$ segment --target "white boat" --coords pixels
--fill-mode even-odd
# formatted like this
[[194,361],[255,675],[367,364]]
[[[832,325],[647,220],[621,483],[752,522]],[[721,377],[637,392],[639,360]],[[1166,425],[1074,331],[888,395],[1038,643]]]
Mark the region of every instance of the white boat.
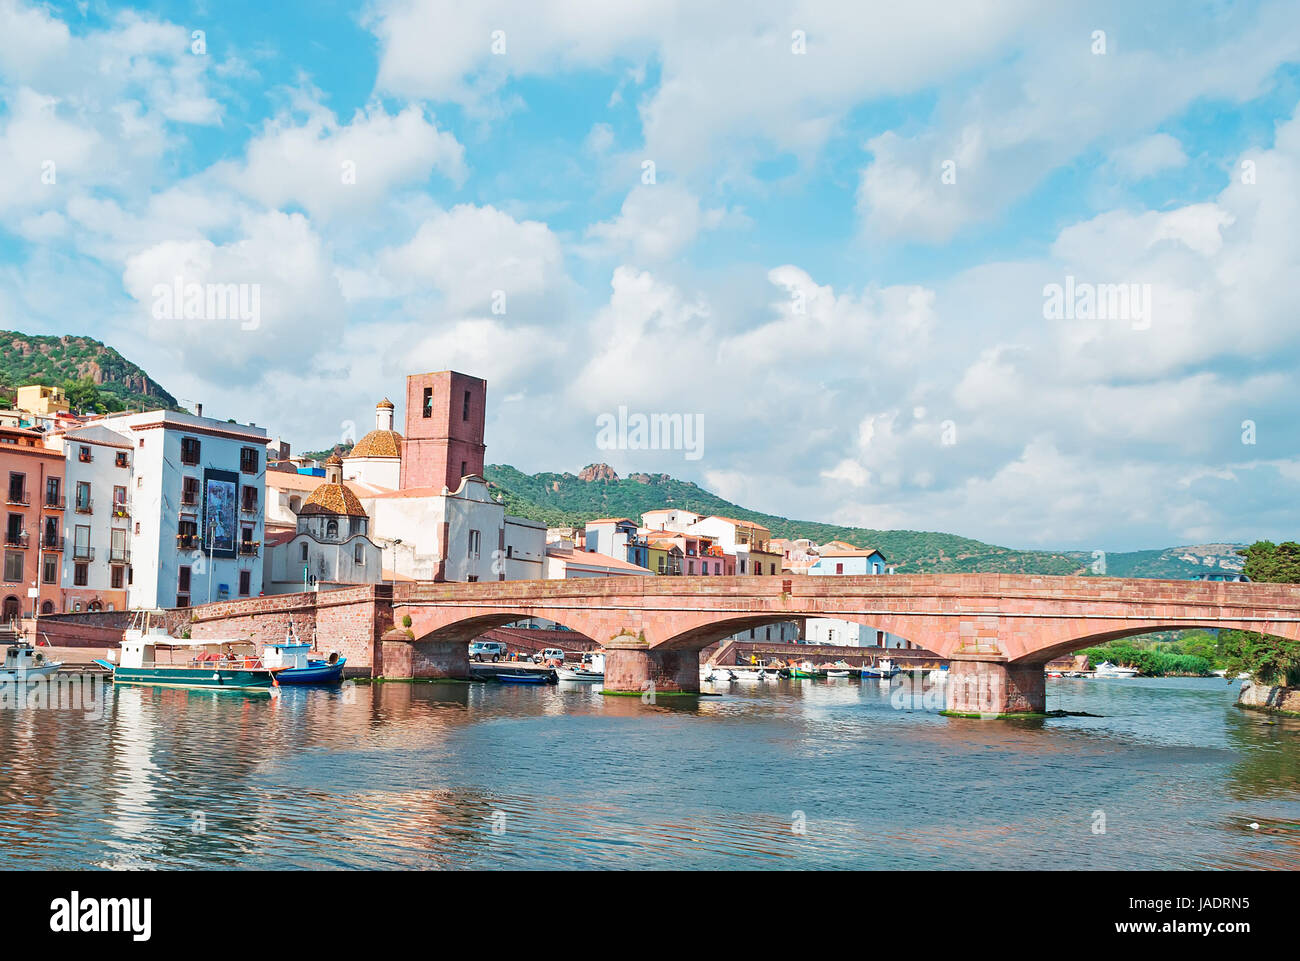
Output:
[[762,669],[756,668],[737,667],[727,668],[733,680],[750,682],[757,681],[761,681],[765,679],[765,673]]
[[50,675],[56,672],[62,667],[62,662],[47,661],[46,656],[24,640],[19,640],[7,646],[3,666],[0,670],[0,682],[6,681],[29,680]]
[[847,678],[851,676],[850,671],[842,669],[828,669],[825,675],[829,678]]
[[718,667],[714,667],[701,680],[707,683],[718,684],[725,684],[738,679],[736,676],[729,668]]
[[583,654],[581,663],[572,667],[559,666],[556,670],[559,679],[563,681],[573,681],[586,682],[603,681],[605,677],[605,655],[601,653],[591,654]]
[[1096,667],[1094,673],[1094,677],[1103,678],[1129,678],[1137,676],[1139,672],[1136,668],[1118,666],[1108,661],[1106,661]]

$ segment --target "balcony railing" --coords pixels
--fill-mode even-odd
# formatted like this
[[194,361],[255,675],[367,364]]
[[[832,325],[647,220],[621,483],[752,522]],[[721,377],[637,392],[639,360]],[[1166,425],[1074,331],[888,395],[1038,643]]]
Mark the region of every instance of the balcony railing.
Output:
[[47,494],[44,500],[44,507],[48,509],[59,510],[66,510],[66,497]]
[[29,496],[25,490],[16,490],[11,488],[8,492],[7,499],[7,503],[12,505],[29,506],[30,502]]
[[88,451],[83,451],[78,453],[78,460],[82,463],[91,463],[93,460],[93,454]]
[[77,500],[74,506],[76,513],[86,514],[93,513],[93,499]]
[[41,540],[41,548],[45,550],[57,551],[61,552],[64,550],[65,540],[62,536],[48,537],[43,536]]
[[116,518],[130,518],[130,511],[127,504],[120,502],[114,502],[112,516]]
[[200,545],[198,534],[182,534],[177,535],[176,539],[178,549],[197,549]]
[[239,554],[243,556],[257,556],[260,548],[260,542],[247,542],[241,541],[239,545]]
[[110,554],[109,558],[111,564],[130,564],[130,550],[127,548],[110,548]]
[[4,542],[5,546],[27,548],[29,543],[29,536],[26,532],[18,533],[6,531],[4,535]]
[[258,509],[258,505],[256,501],[243,501],[241,504],[241,511],[248,513],[256,513]]
[[93,561],[95,554],[94,548],[87,545],[78,545],[74,545],[73,555],[76,560]]
[[198,505],[198,496],[197,492],[191,494],[183,492],[180,499],[181,506],[189,506],[193,507]]

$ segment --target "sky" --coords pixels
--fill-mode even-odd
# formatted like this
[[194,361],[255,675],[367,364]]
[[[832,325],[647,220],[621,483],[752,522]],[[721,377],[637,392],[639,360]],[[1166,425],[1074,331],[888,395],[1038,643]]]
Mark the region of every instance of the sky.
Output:
[[[264,427],[304,451],[364,434],[383,396],[401,404],[406,374],[454,368],[488,380],[487,460],[531,471],[576,471],[593,462],[692,480],[737,504],[785,516],[870,527],[948,531],[1008,546],[1111,551],[1295,536],[1300,477],[1296,397],[1300,328],[1300,20],[1291,1],[863,2],[609,0],[140,3],[0,1],[0,327],[35,334],[89,334],[115,347],[188,405]],[[665,435],[654,450],[598,427],[621,416],[680,415],[692,442]]]

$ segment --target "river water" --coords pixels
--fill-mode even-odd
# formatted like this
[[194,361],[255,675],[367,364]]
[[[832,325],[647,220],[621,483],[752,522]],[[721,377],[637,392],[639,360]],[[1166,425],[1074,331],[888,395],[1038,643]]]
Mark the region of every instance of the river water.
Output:
[[695,699],[602,697],[590,684],[539,688],[484,684],[358,684],[339,689],[286,689],[282,698],[129,686],[108,689],[99,716],[69,709],[0,710],[0,868],[949,868],[1300,868],[1300,719],[1277,719],[1234,707],[1237,683],[1198,679],[1048,680],[1048,707],[1103,715],[1019,722],[948,719],[937,714],[936,697],[906,696],[903,684],[836,679],[731,686],[723,696]]

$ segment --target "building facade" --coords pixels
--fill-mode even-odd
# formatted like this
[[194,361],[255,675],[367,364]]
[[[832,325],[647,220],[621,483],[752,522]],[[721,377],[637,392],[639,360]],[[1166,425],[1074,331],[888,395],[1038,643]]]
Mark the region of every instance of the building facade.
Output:
[[[63,513],[61,605],[57,608],[66,612],[126,609],[131,578],[133,449],[127,437],[97,424],[74,430],[51,439],[62,444],[65,468],[67,504]],[[45,534],[48,541],[50,522],[47,518]]]
[[[18,428],[0,428],[0,468],[6,484],[6,513],[4,533],[4,559],[0,592],[0,614],[5,624],[35,616],[43,609],[56,610],[59,602],[58,545],[54,543],[48,552],[43,551],[41,538],[46,517],[54,518],[57,525],[63,514],[57,503],[62,493],[55,494],[56,505],[46,507],[46,492],[51,489],[61,493],[64,474],[63,454],[46,446],[42,433]],[[54,565],[52,582],[46,579],[45,557]]]

